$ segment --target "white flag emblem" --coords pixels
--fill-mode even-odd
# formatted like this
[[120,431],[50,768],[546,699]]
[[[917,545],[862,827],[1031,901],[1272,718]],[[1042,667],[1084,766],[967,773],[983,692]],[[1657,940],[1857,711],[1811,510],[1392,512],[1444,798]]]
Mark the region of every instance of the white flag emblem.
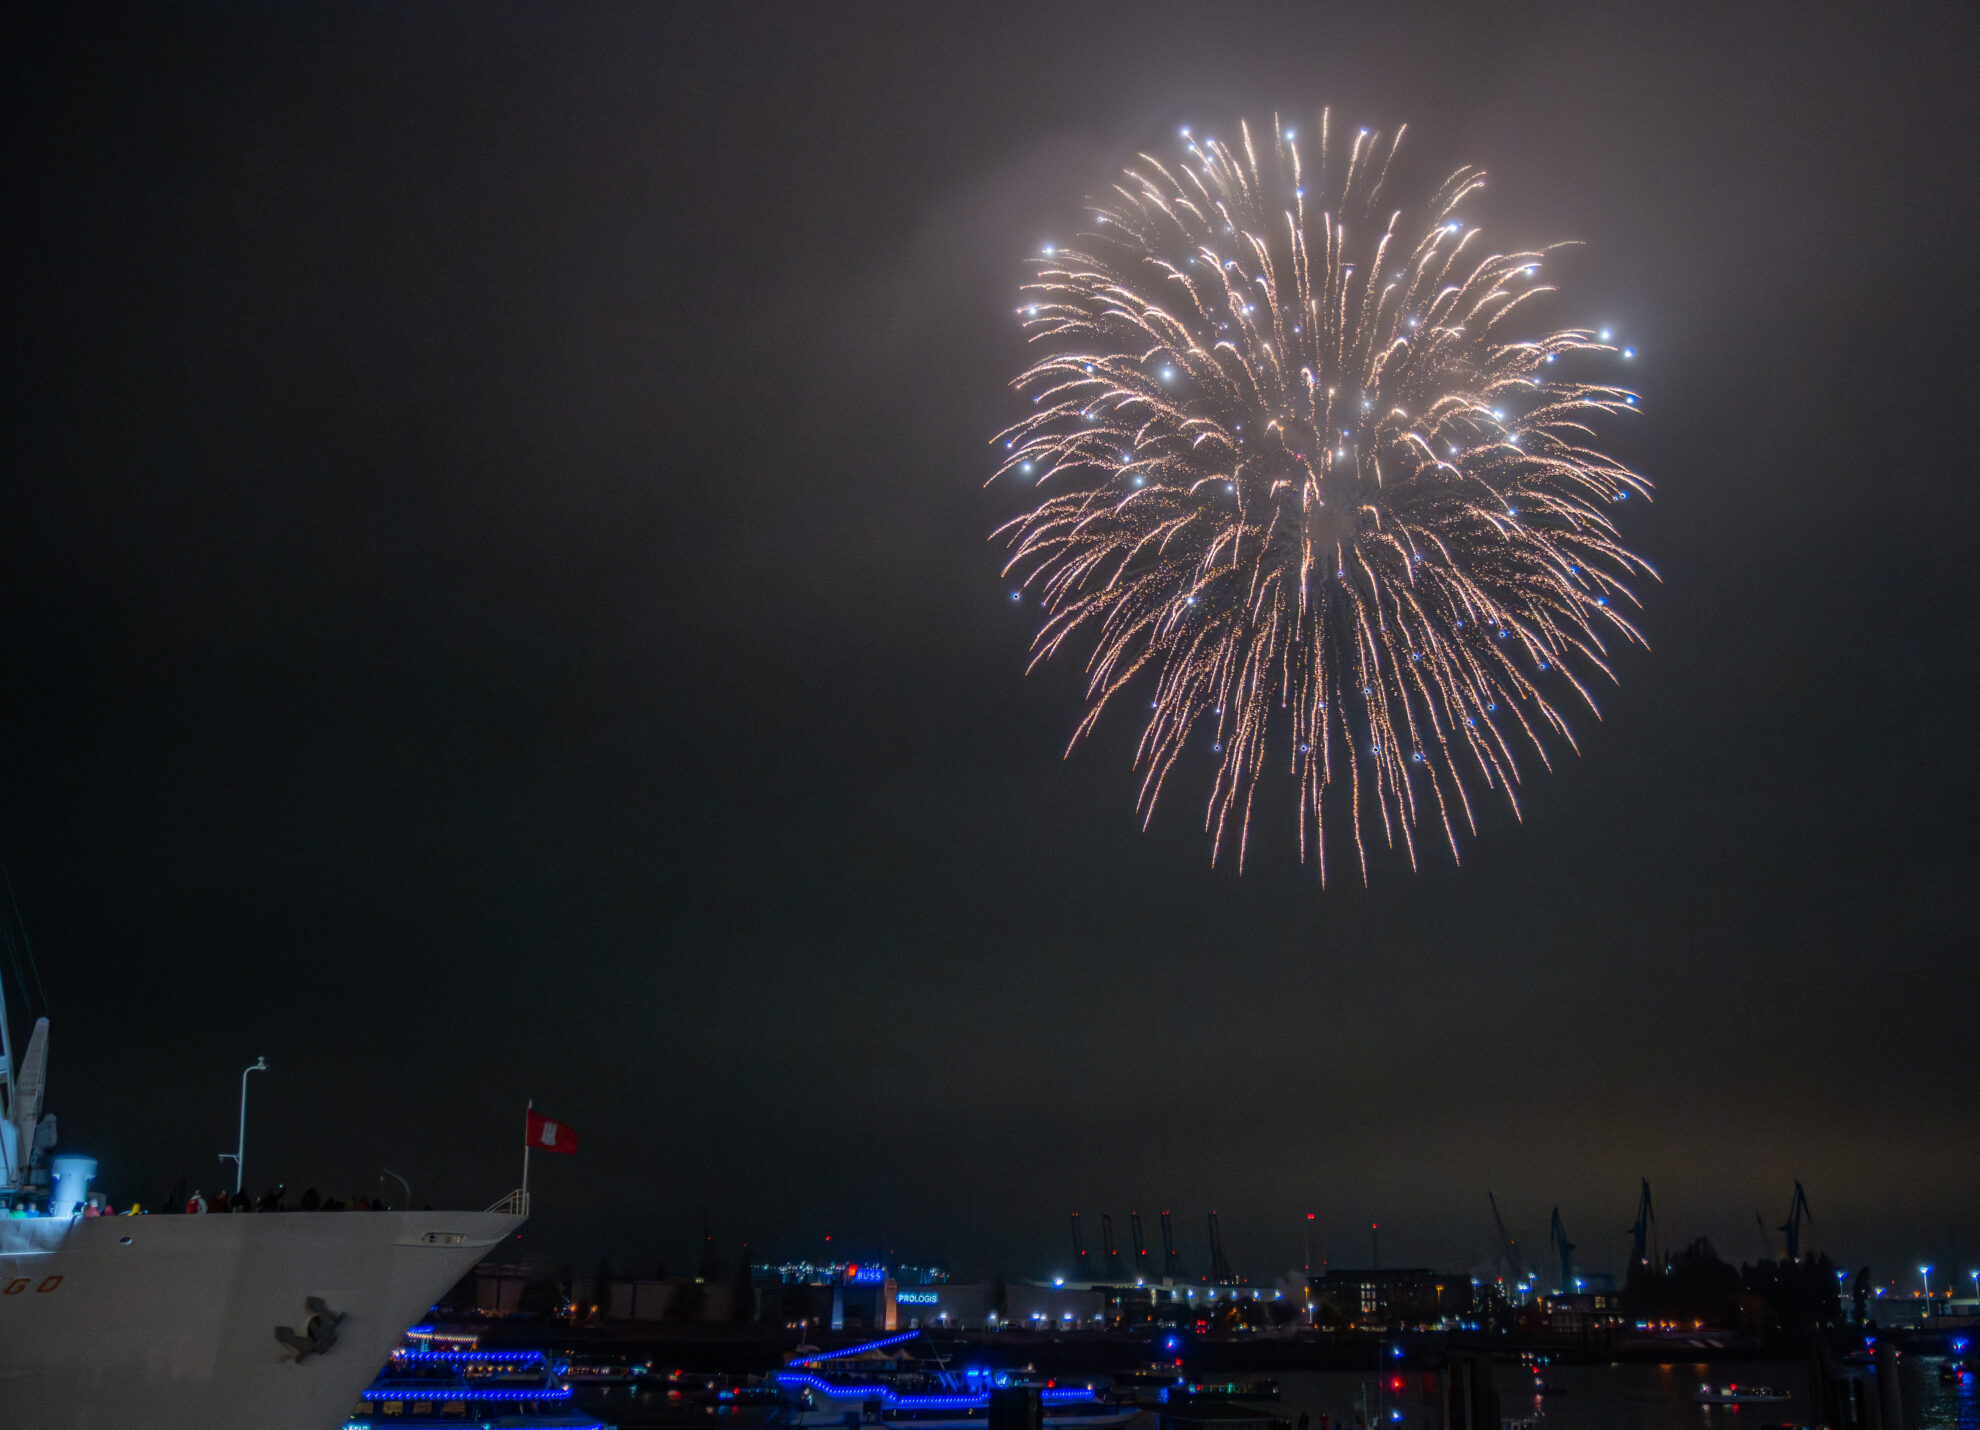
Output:
[[545,1120],[542,1125],[540,1142],[547,1147],[555,1147],[560,1124],[552,1120]]

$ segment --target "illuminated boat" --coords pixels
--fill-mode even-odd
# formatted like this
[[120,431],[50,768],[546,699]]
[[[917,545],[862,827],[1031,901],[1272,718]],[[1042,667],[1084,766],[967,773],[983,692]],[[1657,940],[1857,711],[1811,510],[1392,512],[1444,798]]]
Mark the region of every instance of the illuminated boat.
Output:
[[1281,1388],[1276,1380],[1265,1378],[1198,1380],[1182,1379],[1162,1390],[1157,1397],[1164,1403],[1195,1401],[1240,1400],[1275,1402],[1281,1399]]
[[415,1327],[361,1396],[357,1411],[345,1422],[342,1430],[498,1430],[612,1430],[603,1421],[572,1409],[573,1390],[543,1351],[526,1349],[482,1350],[476,1337],[435,1332],[432,1327]]
[[568,1361],[561,1376],[569,1384],[626,1385],[638,1384],[652,1376],[650,1364],[623,1357],[595,1357],[585,1360]]
[[1700,1404],[1733,1404],[1785,1402],[1793,1398],[1789,1392],[1766,1386],[1752,1386],[1733,1384],[1714,1386],[1708,1384],[1700,1386],[1694,1398]]
[[[764,1423],[768,1430],[808,1430],[812,1427],[842,1427],[850,1423],[885,1426],[893,1430],[979,1430],[988,1425],[991,1390],[1010,1381],[985,1370],[953,1370],[943,1365],[915,1362],[900,1353],[884,1357],[881,1352],[905,1345],[920,1335],[914,1331],[834,1352],[819,1352],[794,1360],[771,1378],[780,1390],[779,1403]],[[1045,1430],[1116,1430],[1142,1413],[1134,1401],[1115,1398],[1108,1390],[1048,1384],[1039,1388]]]

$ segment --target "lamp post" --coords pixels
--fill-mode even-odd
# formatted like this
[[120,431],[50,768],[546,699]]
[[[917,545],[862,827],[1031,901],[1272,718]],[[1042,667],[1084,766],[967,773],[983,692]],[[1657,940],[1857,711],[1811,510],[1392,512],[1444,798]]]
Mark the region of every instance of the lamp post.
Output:
[[264,1057],[257,1057],[256,1062],[243,1070],[241,1084],[239,1134],[236,1154],[220,1154],[221,1160],[234,1160],[236,1164],[236,1196],[241,1193],[244,1183],[244,1157],[248,1075],[254,1072],[269,1070]]
[[1930,1312],[1929,1302],[1930,1298],[1929,1275],[1932,1269],[1930,1265],[1921,1264],[1918,1268],[1921,1276],[1921,1280],[1924,1288],[1924,1295],[1927,1303],[1926,1310],[1928,1316]]

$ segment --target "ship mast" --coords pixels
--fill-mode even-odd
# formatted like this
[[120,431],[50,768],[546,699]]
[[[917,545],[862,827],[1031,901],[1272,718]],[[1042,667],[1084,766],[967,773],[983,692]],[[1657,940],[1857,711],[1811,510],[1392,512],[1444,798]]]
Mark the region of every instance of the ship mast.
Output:
[[[27,1186],[45,1083],[47,1018],[38,1019],[21,1060],[17,1060],[11,1039],[11,1015],[8,1007],[5,969],[0,969],[0,1192],[18,1192]],[[0,862],[0,886],[7,896],[6,925],[0,925],[0,942],[4,942],[23,1001],[32,1006],[32,993],[27,979],[32,972],[36,990],[40,982],[8,870]],[[15,945],[15,932],[20,934],[20,945]]]
[[0,971],[0,1191],[13,1190],[19,1183],[14,1166],[14,1149],[15,1067],[11,1042],[10,1017],[6,999],[6,981],[4,971]]

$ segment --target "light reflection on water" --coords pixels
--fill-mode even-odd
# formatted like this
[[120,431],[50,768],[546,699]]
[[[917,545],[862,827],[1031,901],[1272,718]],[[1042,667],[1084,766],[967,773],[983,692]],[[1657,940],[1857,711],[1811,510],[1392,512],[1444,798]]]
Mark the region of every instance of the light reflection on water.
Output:
[[[1515,1364],[1492,1367],[1507,1419],[1539,1416],[1539,1430],[1758,1430],[1810,1422],[1806,1366],[1790,1361],[1722,1364],[1547,1366],[1545,1376],[1565,1393],[1538,1398],[1525,1393],[1531,1382]],[[578,1388],[577,1405],[626,1430],[662,1425],[713,1430],[759,1430],[765,1413],[757,1409],[709,1415],[689,1407],[669,1406],[664,1393],[587,1386]],[[1957,1386],[1939,1382],[1940,1357],[1906,1356],[1903,1371],[1907,1430],[1980,1430],[1980,1398],[1971,1379]],[[1310,1430],[1319,1430],[1325,1413],[1336,1427],[1353,1427],[1361,1386],[1374,1387],[1377,1374],[1369,1372],[1278,1373],[1283,1397],[1274,1415],[1295,1425],[1302,1410],[1309,1415]],[[1693,1398],[1700,1384],[1730,1382],[1787,1389],[1795,1397],[1787,1402],[1733,1406],[1700,1406]],[[1402,1430],[1419,1430],[1423,1423],[1413,1407]],[[1155,1430],[1152,1417],[1129,1428]],[[1418,1373],[1407,1375],[1414,1394]]]
[[[1540,1430],[1756,1430],[1811,1421],[1807,1367],[1798,1363],[1757,1362],[1710,1365],[1548,1365],[1545,1378],[1566,1392],[1541,1398],[1525,1393],[1531,1380],[1514,1364],[1493,1366],[1505,1418],[1539,1417]],[[1938,1357],[1906,1356],[1903,1371],[1907,1430],[1980,1430],[1980,1407],[1971,1380],[1959,1387],[1940,1384]],[[1302,1409],[1309,1413],[1312,1430],[1318,1430],[1323,1412],[1332,1416],[1334,1425],[1352,1427],[1361,1385],[1375,1383],[1373,1373],[1286,1373],[1277,1376],[1283,1393],[1279,1417],[1295,1423]],[[1793,1393],[1791,1401],[1739,1406],[1702,1406],[1693,1399],[1700,1384],[1729,1382],[1776,1387]],[[1416,1430],[1422,1419],[1404,1419],[1406,1430]]]

